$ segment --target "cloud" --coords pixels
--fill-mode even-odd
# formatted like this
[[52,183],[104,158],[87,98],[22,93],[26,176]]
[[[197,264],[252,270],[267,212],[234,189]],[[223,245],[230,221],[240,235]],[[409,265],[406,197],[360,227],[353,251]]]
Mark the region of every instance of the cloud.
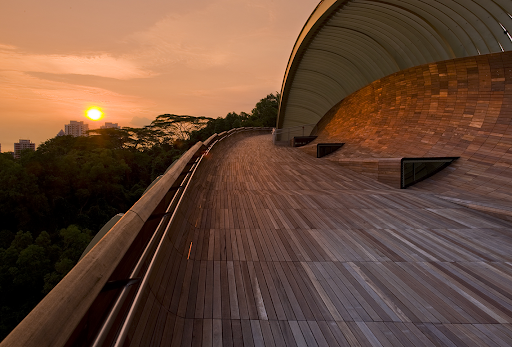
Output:
[[37,121],[44,125],[39,127],[38,136],[44,139],[60,129],[48,129],[47,124],[51,124],[53,128],[57,122],[59,128],[70,120],[77,120],[84,119],[84,110],[90,106],[100,106],[105,113],[105,120],[127,124],[134,116],[148,113],[148,109],[153,107],[153,103],[141,97],[118,93],[102,88],[78,85],[38,78],[21,72],[5,71],[0,71],[0,113],[2,117],[2,127],[0,127],[0,138],[7,135],[9,129],[8,124],[20,123],[27,125]]
[[10,45],[0,44],[0,50],[14,50],[17,48],[14,46]]
[[1,117],[0,136],[3,151],[12,150],[12,144],[22,138],[27,138],[38,144],[52,138],[71,120],[81,120],[90,123],[84,116],[84,110],[89,106],[95,105],[101,107],[105,113],[104,121],[117,123],[121,126],[128,126],[133,118],[137,116],[142,118],[156,113],[150,110],[155,105],[151,101],[138,97],[116,93],[102,88],[88,87],[39,79],[19,72],[0,72],[0,113]]
[[70,3],[63,0],[52,0],[52,6],[39,0],[14,1],[9,11],[0,12],[0,43],[0,143],[11,143],[19,137],[26,137],[37,143],[55,135],[70,119],[83,120],[83,110],[92,104],[102,107],[106,114],[105,121],[126,125],[141,126],[149,124],[156,114],[170,113],[218,117],[232,111],[249,111],[260,98],[280,87],[289,55],[299,31],[318,0],[191,0],[184,2],[153,0],[146,2],[107,1],[97,0]]
[[154,72],[140,67],[133,61],[125,57],[115,57],[106,53],[90,55],[48,55],[26,54],[17,50],[14,46],[0,45],[0,71],[39,72],[57,74],[67,74],[90,75],[125,80],[137,78],[146,78],[154,76]]
[[172,13],[145,30],[136,32],[127,36],[124,40],[125,44],[139,48],[132,58],[156,68],[162,68],[174,65],[184,66],[189,69],[200,70],[239,64],[243,61],[247,64],[263,52],[258,52],[254,55],[254,47],[264,41],[273,46],[275,34],[268,28],[273,25],[275,17],[271,10],[273,6],[271,1],[261,0],[269,4],[262,5],[252,1],[217,0],[199,7],[195,11],[181,14]]

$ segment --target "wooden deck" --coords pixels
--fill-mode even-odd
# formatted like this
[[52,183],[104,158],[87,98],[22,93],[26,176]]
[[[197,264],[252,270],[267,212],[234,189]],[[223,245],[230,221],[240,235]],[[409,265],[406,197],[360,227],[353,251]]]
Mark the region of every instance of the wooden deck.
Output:
[[249,137],[235,136],[219,142],[199,168],[182,213],[182,219],[165,242],[167,248],[151,278],[151,283],[125,345],[142,346],[447,346],[511,346],[512,340],[512,224],[416,190],[398,190],[354,173],[326,160],[313,158],[293,148],[272,146],[270,134]]

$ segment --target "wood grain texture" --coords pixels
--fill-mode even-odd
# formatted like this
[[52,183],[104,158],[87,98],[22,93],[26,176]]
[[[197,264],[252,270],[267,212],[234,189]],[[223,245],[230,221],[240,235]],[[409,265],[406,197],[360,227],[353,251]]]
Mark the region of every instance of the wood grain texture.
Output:
[[[427,180],[416,185],[414,189],[424,189],[450,197],[466,200],[466,206],[494,208],[496,214],[505,215],[512,219],[512,51],[437,62],[414,67],[388,76],[374,82],[347,97],[336,105],[320,120],[314,133],[318,138],[301,150],[316,156],[316,143],[329,142],[344,142],[345,146],[322,160],[331,160],[369,177],[376,178],[385,183],[390,183],[390,178],[400,174],[377,164],[389,158],[455,156],[460,158],[446,169]],[[501,202],[490,206],[484,202]]]
[[145,307],[134,321],[128,341],[134,345],[227,346],[461,346],[508,345],[512,336],[512,223],[472,210],[445,200],[428,191],[395,189],[326,160],[313,158],[294,148],[272,146],[271,135],[246,132],[236,133],[215,145],[198,169],[180,209],[178,222],[172,226],[159,262],[164,267],[152,278]]
[[72,335],[76,327],[80,325],[83,317],[87,315],[88,311],[102,289],[137,239],[150,215],[165,197],[167,193],[191,159],[201,147],[202,143],[198,142],[177,161],[175,165],[166,172],[159,181],[138,200],[110,230],[27,316],[1,343],[1,346],[63,346]]

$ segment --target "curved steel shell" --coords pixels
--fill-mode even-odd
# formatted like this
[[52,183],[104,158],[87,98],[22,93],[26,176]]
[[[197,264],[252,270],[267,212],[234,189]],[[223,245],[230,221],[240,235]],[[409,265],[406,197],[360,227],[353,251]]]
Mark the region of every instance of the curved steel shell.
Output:
[[512,40],[506,28],[512,28],[512,2],[504,0],[384,0],[324,0],[317,7],[308,20],[297,40],[288,63],[281,91],[282,98],[276,127],[283,128],[318,122],[329,109],[345,97],[373,82],[398,71],[433,62],[512,50]]

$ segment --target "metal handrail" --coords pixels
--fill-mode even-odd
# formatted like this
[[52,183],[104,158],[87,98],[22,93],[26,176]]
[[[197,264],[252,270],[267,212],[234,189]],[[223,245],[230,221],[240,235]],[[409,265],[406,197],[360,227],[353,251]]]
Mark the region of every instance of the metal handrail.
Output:
[[129,328],[134,318],[138,305],[140,305],[142,295],[148,284],[149,278],[153,269],[156,260],[161,250],[164,241],[176,217],[179,208],[185,194],[194,175],[202,160],[209,152],[213,147],[216,144],[220,141],[234,134],[236,131],[226,132],[222,133],[223,136],[219,139],[215,140],[207,149],[196,161],[194,167],[186,184],[180,195],[179,200],[173,210],[172,214],[164,232],[159,239],[158,245],[151,259],[151,261],[138,288],[133,302],[120,330],[120,331],[115,340],[114,346],[119,347],[123,346],[125,340],[126,340]]
[[[155,254],[157,247],[164,235],[167,227],[171,218],[169,214],[175,211],[184,192],[183,183],[178,188],[161,219],[157,228],[153,234],[144,251],[131,273],[130,278],[141,275],[146,261],[150,256]],[[129,296],[130,288],[124,287],[121,293],[117,298],[107,317],[101,327],[92,345],[94,347],[101,347],[104,343],[125,302]],[[187,186],[193,173],[189,172],[183,180]],[[198,158],[193,164],[194,170],[198,163]],[[149,267],[145,272],[146,274],[149,270]]]
[[[1,347],[13,346],[40,347],[45,346],[60,347],[76,343],[85,344],[90,339],[98,346],[116,339],[114,328],[122,319],[118,314],[129,310],[130,301],[134,296],[135,286],[120,288],[118,293],[111,292],[106,288],[132,284],[133,277],[141,275],[164,236],[174,217],[169,214],[178,211],[185,192],[201,160],[207,153],[204,148],[210,149],[217,142],[226,136],[242,131],[253,129],[240,128],[236,131],[212,136],[204,143],[198,142],[175,163],[152,188],[147,191],[63,279],[0,344]],[[153,267],[148,266],[146,272],[146,278]],[[137,250],[136,259],[130,250]],[[114,281],[121,275],[120,281]],[[259,128],[264,131],[270,128]],[[105,320],[100,324],[99,319]],[[110,311],[106,307],[113,307]]]

